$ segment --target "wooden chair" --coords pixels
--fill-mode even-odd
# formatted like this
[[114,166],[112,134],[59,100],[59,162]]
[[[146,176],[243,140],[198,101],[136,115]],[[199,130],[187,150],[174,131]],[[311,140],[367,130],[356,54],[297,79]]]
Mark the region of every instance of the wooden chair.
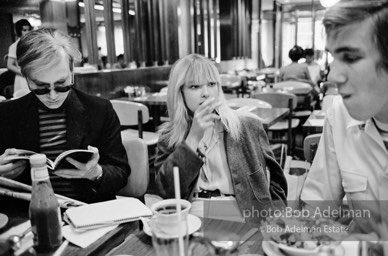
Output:
[[143,125],[149,121],[149,112],[148,108],[144,104],[127,101],[117,100],[111,100],[112,105],[118,116],[120,121],[121,126],[132,126],[137,125],[139,130],[131,129],[126,129],[121,131],[121,135],[123,143],[128,140],[135,138],[141,138],[145,141],[148,146],[157,144],[159,137],[157,133],[151,132],[143,131]]
[[275,108],[289,108],[289,113],[287,118],[283,120],[279,121],[273,125],[269,127],[269,131],[279,132],[280,131],[287,131],[287,139],[283,140],[284,139],[270,139],[270,143],[286,143],[287,145],[288,155],[291,155],[295,147],[293,139],[293,129],[299,125],[300,120],[292,118],[293,111],[296,107],[297,103],[297,99],[295,94],[278,92],[268,92],[264,93],[260,93],[252,95],[252,98],[259,99],[267,102],[271,104]]
[[304,157],[307,162],[312,163],[313,159],[314,159],[317,148],[321,137],[321,133],[317,134],[308,135],[304,140],[304,144],[303,146],[304,152]]
[[247,107],[250,108],[272,108],[272,105],[269,103],[268,102],[257,99],[251,98],[235,98],[227,100],[227,102],[228,106],[232,108],[237,108],[239,109]]
[[288,206],[295,209],[299,209],[300,205],[300,200],[299,200],[302,189],[313,159],[315,155],[316,151],[321,135],[322,134],[314,134],[306,137],[304,141],[304,156],[306,161],[297,160],[293,160],[291,156],[287,156],[286,161],[283,168],[285,176],[287,180],[288,186],[288,193],[287,198],[288,202]]
[[131,173],[128,178],[126,186],[121,189],[118,193],[119,196],[123,196],[132,197],[142,198],[146,192],[148,187],[149,181],[149,171],[148,152],[147,145],[143,139],[137,138],[126,140],[123,144],[127,154],[129,164],[131,169]]

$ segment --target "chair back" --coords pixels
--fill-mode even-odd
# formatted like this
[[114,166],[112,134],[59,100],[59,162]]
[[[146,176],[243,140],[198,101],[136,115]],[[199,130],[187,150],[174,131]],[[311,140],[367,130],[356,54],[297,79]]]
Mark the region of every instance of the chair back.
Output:
[[138,134],[139,138],[143,138],[143,125],[149,121],[149,112],[148,107],[143,104],[139,103],[132,102],[119,100],[111,100],[112,105],[114,109],[118,116],[121,126],[129,126],[138,125]]
[[[293,113],[293,109],[295,109],[297,105],[297,98],[295,94],[279,92],[267,92],[263,93],[259,93],[252,95],[252,98],[259,99],[267,102],[271,104],[273,108],[289,108],[289,112],[287,118],[287,122],[286,126],[287,132],[287,140],[280,139],[276,140],[272,139],[269,141],[272,143],[287,143],[287,148],[288,154],[291,154],[294,150],[293,143],[292,125],[293,121],[292,119]],[[271,127],[268,128],[271,129]],[[298,124],[299,120],[297,123]]]
[[310,163],[312,162],[315,156],[316,151],[321,137],[321,133],[317,134],[308,135],[304,140],[304,147],[303,145],[304,152],[304,156],[306,161]]
[[13,98],[18,99],[16,98],[20,98],[26,95],[31,92],[29,89],[22,89],[15,91],[13,95]]
[[143,197],[147,190],[149,182],[149,168],[148,149],[146,144],[143,139],[138,138],[134,138],[129,140],[123,141],[123,145],[126,151],[128,159],[129,164],[131,169],[131,173],[128,178],[126,186],[121,189],[117,194],[121,196],[138,197],[136,198]]
[[[112,105],[118,116],[120,121],[121,126],[129,126],[147,123],[149,120],[149,112],[148,108],[144,104],[127,101],[119,100],[111,100]],[[140,110],[142,115],[138,115]],[[142,119],[140,123],[139,121],[140,117]]]
[[272,105],[269,103],[265,101],[257,99],[249,98],[235,98],[227,100],[227,102],[228,106],[234,108],[248,107],[267,108],[272,108]]

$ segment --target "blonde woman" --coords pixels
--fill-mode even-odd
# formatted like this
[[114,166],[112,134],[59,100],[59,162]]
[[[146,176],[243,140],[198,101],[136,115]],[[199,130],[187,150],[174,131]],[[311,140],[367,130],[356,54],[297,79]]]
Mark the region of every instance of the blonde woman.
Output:
[[[167,104],[170,121],[161,126],[160,135],[155,163],[156,173],[156,180],[160,195],[164,198],[174,197],[173,174],[173,166],[179,167],[181,186],[181,196],[193,202],[193,213],[202,216],[245,221],[250,222],[258,222],[261,216],[257,216],[259,210],[268,209],[274,206],[274,201],[283,205],[286,199],[287,184],[281,168],[276,161],[272,152],[269,148],[268,139],[261,123],[255,116],[238,112],[228,107],[220,85],[220,80],[218,70],[210,60],[200,55],[192,54],[177,61],[171,70],[168,87]],[[214,202],[214,207],[207,208],[210,202]]]

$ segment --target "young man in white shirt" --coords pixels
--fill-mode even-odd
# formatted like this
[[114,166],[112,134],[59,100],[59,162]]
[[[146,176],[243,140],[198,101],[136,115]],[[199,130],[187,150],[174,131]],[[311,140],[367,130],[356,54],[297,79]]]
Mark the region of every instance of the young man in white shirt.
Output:
[[373,232],[379,233],[379,223],[387,223],[388,202],[388,72],[388,0],[342,0],[327,11],[323,23],[326,29],[327,37],[326,48],[334,56],[328,79],[338,85],[339,96],[334,100],[333,105],[328,111],[325,122],[323,132],[315,158],[303,188],[301,198],[306,204],[305,208],[315,211],[316,207],[329,206],[332,217],[355,217],[351,215],[347,216],[336,215],[334,210],[341,210],[345,193],[351,213],[358,214],[353,220],[353,224],[350,228],[352,232],[368,233]]

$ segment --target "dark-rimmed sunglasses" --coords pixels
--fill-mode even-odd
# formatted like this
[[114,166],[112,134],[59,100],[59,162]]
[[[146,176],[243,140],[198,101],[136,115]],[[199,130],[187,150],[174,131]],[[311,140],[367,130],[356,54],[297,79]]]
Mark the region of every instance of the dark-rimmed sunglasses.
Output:
[[[64,93],[69,91],[74,85],[74,74],[73,69],[74,71],[74,64],[72,59],[70,62],[70,63],[71,79],[72,83],[68,85],[65,86],[61,86],[55,87],[52,89],[58,93]],[[29,82],[29,79],[27,79],[27,83],[31,91],[36,95],[44,95],[50,93],[51,89],[47,87],[43,88],[31,89]]]
[[[64,93],[70,90],[74,85],[75,84],[71,84],[66,86],[60,86],[56,87],[55,86],[53,90],[57,92],[58,93]],[[31,89],[32,92],[37,95],[44,95],[50,93],[51,89],[46,87],[45,88]]]

